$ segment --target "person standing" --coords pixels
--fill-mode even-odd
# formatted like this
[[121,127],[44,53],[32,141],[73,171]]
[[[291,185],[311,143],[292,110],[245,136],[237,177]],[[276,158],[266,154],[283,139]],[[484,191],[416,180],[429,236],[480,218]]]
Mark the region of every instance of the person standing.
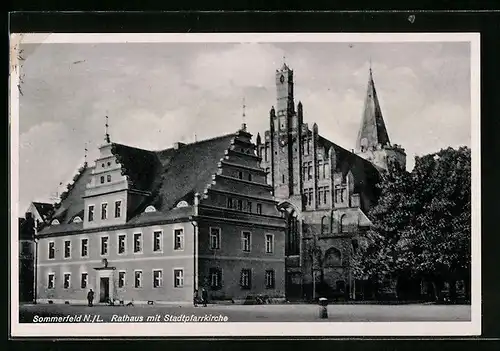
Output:
[[87,295],[88,305],[88,306],[92,307],[93,305],[94,293],[92,289],[91,288]]
[[205,288],[202,288],[202,298],[203,306],[206,307],[207,305],[208,293]]
[[194,307],[197,307],[198,305],[199,296],[197,288],[196,290],[195,288],[193,300]]

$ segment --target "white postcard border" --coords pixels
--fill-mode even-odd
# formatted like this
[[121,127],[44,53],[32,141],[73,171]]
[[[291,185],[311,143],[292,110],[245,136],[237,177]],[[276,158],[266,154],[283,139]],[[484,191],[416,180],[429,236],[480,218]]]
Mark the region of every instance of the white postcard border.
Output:
[[[480,33],[282,33],[278,34],[264,33],[231,33],[215,34],[171,33],[103,34],[99,33],[81,34],[68,33],[46,34],[31,34],[11,34],[10,113],[9,117],[10,137],[10,187],[11,273],[10,288],[11,336],[16,337],[91,337],[106,336],[110,337],[173,336],[183,337],[224,336],[409,336],[465,336],[481,334],[481,218],[480,117]],[[19,288],[17,280],[19,269],[18,265],[19,247],[18,239],[19,159],[19,72],[17,58],[19,43],[134,43],[197,42],[254,43],[277,42],[441,42],[469,42],[471,55],[471,103],[472,201],[471,205],[472,213],[471,258],[472,262],[471,293],[471,322],[370,322],[366,323],[348,322],[310,322],[262,323],[258,322],[242,323],[238,322],[214,323],[133,323],[124,328],[122,323],[75,324],[67,323],[53,324],[19,323]]]

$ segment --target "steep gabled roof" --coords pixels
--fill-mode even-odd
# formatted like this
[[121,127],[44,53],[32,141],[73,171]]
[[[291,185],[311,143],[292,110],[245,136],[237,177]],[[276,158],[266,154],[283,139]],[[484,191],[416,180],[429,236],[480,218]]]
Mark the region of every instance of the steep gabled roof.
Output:
[[363,115],[361,124],[357,139],[356,148],[357,151],[361,151],[362,146],[366,148],[376,147],[379,145],[385,145],[390,144],[390,141],[382,114],[373,79],[371,67],[370,69],[368,85],[364,105]]
[[156,196],[153,202],[159,208],[163,210],[169,210],[182,200],[192,203],[195,193],[203,193],[204,189],[212,182],[212,176],[217,172],[220,159],[224,157],[225,153],[231,146],[231,142],[236,135],[234,132],[226,135],[181,146],[176,150],[170,149],[158,151],[157,155],[162,165],[161,172],[157,175],[160,179],[159,186],[156,192]]
[[[212,175],[216,174],[219,162],[229,148],[236,133],[226,135],[159,151],[151,151],[114,143],[112,147],[112,151],[122,165],[122,173],[127,176],[132,185],[132,189],[150,192],[150,196],[145,198],[143,202],[129,216],[129,223],[141,224],[161,218],[168,218],[167,212],[173,209],[179,201],[183,200],[193,205],[195,193],[202,193],[212,181]],[[71,223],[72,219],[77,215],[83,218],[85,189],[91,178],[93,167],[86,167],[56,210],[53,218],[57,218],[61,224],[44,229],[42,233],[61,232],[78,229],[81,224]],[[158,212],[152,214],[143,214],[144,209],[149,205],[153,205]],[[175,209],[177,215],[193,210],[189,209]]]
[[130,188],[143,191],[150,191],[155,179],[157,168],[161,165],[155,152],[116,143],[112,143],[112,152],[115,156],[122,166],[122,174],[127,176]]
[[41,217],[44,218],[52,209],[53,211],[53,204],[40,202],[33,202],[33,204],[36,209]]
[[84,196],[87,184],[90,182],[93,169],[93,167],[85,167],[82,171],[80,175],[71,188],[68,192],[66,197],[62,200],[59,207],[55,211],[53,218],[57,218],[61,224],[65,223],[69,223],[76,215],[81,213],[84,209],[84,201],[83,196]]
[[349,151],[321,136],[318,136],[318,142],[319,146],[324,148],[327,153],[332,146],[334,150],[336,158],[336,172],[342,172],[344,178],[350,170],[354,179],[354,192],[365,196],[372,200],[376,199],[376,184],[381,180],[379,170],[370,162]]

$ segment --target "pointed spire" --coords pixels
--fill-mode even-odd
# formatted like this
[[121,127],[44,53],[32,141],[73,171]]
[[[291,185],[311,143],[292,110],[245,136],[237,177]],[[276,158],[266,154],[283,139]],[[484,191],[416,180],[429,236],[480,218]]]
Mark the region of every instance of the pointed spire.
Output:
[[106,143],[110,144],[110,137],[108,129],[109,128],[108,117],[109,116],[104,117],[106,118],[105,129],[105,139]]
[[390,142],[381,110],[376,91],[373,78],[371,66],[371,58],[370,60],[369,77],[367,91],[365,99],[362,121],[356,144],[356,152],[362,152],[367,150],[365,149],[375,148],[389,144]]
[[259,145],[261,144],[261,138],[260,133],[258,133],[256,139],[256,144]]

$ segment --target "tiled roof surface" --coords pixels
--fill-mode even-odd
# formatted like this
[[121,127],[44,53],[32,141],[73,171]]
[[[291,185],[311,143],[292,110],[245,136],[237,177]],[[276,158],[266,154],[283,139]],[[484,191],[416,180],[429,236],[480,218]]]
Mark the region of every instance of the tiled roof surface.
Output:
[[[144,150],[120,144],[113,144],[112,151],[122,165],[122,173],[127,176],[132,185],[132,189],[150,192],[151,194],[133,213],[129,213],[129,222],[138,224],[160,219],[168,219],[172,216],[192,215],[192,207],[171,210],[182,200],[186,201],[189,205],[193,205],[195,193],[203,193],[204,189],[211,183],[212,177],[217,171],[219,162],[231,145],[232,140],[236,134],[234,133],[181,146],[177,149],[173,148],[157,151]],[[77,215],[83,218],[85,189],[91,178],[93,167],[87,167],[57,209],[53,218],[57,218],[61,224],[45,228],[42,233],[60,232],[77,229],[83,225],[71,223],[72,219]],[[144,209],[149,205],[153,205],[158,212],[143,214]]]
[[53,209],[53,205],[49,203],[35,202],[33,202],[33,204],[42,218],[49,212]]

